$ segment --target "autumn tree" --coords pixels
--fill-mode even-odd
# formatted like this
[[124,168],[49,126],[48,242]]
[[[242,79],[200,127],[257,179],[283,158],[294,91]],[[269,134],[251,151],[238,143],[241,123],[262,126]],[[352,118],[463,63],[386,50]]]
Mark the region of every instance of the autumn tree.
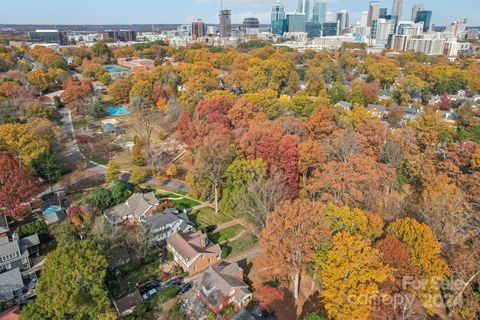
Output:
[[0,151],[7,151],[14,155],[16,158],[21,159],[24,164],[29,165],[32,161],[36,159],[41,155],[48,152],[50,148],[47,134],[41,132],[41,128],[40,123],[31,122],[27,124],[8,124],[0,125]]
[[36,178],[34,178],[30,169],[24,165],[15,160],[11,154],[6,152],[0,152],[0,166],[3,170],[0,170],[0,206],[6,215],[16,218],[20,218],[20,216],[23,211],[19,210],[23,203],[28,202],[32,197],[36,195],[38,182]]
[[282,289],[269,286],[265,285],[262,285],[255,290],[255,293],[260,302],[262,309],[266,310],[270,313],[274,311],[274,305],[280,303],[284,301],[285,294]]
[[333,235],[332,244],[332,249],[327,254],[325,260],[320,262],[322,284],[324,289],[321,292],[328,315],[333,319],[368,319],[372,303],[379,293],[379,286],[386,281],[392,279],[393,269],[381,261],[381,254],[377,249],[370,246],[368,242],[359,235],[353,235],[345,231]]
[[111,182],[119,179],[121,173],[119,164],[112,160],[111,159],[108,163],[107,168],[105,175],[105,179],[107,182]]
[[194,167],[192,171],[195,192],[203,192],[202,197],[213,199],[215,206],[215,212],[218,213],[218,204],[221,189],[224,183],[224,174],[226,169],[233,159],[234,155],[232,149],[230,148],[228,139],[222,136],[212,135],[206,137],[203,143],[195,153],[195,160]]
[[322,241],[328,241],[330,233],[328,223],[325,218],[324,210],[321,204],[312,202],[304,199],[292,201],[286,201],[273,212],[269,215],[269,222],[266,228],[262,230],[260,243],[261,253],[259,259],[263,267],[262,271],[271,279],[291,279],[294,284],[294,296],[297,300],[299,296],[300,275],[306,268],[307,264],[313,262],[315,255],[317,249],[322,245]]
[[61,96],[63,100],[69,108],[76,110],[78,112],[83,112],[84,107],[87,105],[88,101],[92,98],[93,94],[93,87],[91,82],[87,80],[81,81],[75,78],[72,78],[66,82],[64,86],[64,91]]
[[425,289],[428,295],[424,295],[424,307],[432,313],[434,309],[434,299],[438,298],[440,293],[438,285],[443,282],[450,273],[449,267],[444,260],[440,257],[441,251],[440,245],[429,226],[407,217],[403,219],[395,221],[388,226],[387,232],[402,241],[407,246],[414,265],[419,268],[421,277],[426,286]]
[[53,78],[51,74],[47,72],[42,69],[33,69],[32,71],[28,72],[27,77],[28,82],[30,83],[37,88],[40,92],[44,92],[52,86],[53,82]]
[[319,106],[311,115],[306,124],[306,127],[309,134],[313,139],[323,139],[330,135],[336,128],[335,118],[336,114],[334,110],[328,106]]
[[128,103],[129,99],[129,94],[132,88],[132,84],[130,80],[127,78],[123,79],[118,79],[109,84],[108,90],[109,96],[113,99],[111,100],[117,104],[119,104]]
[[298,148],[298,171],[302,176],[303,180],[303,184],[305,184],[306,180],[312,175],[313,171],[319,168],[321,164],[324,160],[324,152],[317,141],[310,139],[299,143]]
[[298,194],[299,180],[299,173],[297,168],[298,162],[298,153],[297,149],[299,140],[297,136],[291,135],[286,135],[281,138],[279,149],[279,155],[278,168],[284,177],[285,181],[285,187],[289,198],[294,198]]

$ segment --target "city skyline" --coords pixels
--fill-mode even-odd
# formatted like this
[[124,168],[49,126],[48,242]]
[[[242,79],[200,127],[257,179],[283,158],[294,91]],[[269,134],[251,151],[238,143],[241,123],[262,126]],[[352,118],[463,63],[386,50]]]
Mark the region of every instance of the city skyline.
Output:
[[[161,3],[151,0],[140,0],[133,2],[122,0],[105,0],[101,2],[90,0],[83,1],[81,6],[73,8],[65,5],[63,1],[57,0],[46,0],[39,3],[30,0],[22,3],[11,2],[2,4],[2,12],[0,12],[0,20],[4,24],[133,24],[175,24],[188,23],[198,18],[208,23],[218,23],[218,12],[220,8],[220,0],[182,0],[174,2]],[[433,11],[432,23],[439,25],[446,25],[461,18],[466,18],[471,26],[480,25],[480,11],[471,9],[479,6],[475,0],[460,0],[453,3],[439,3],[433,0],[420,1],[416,0],[403,0],[402,20],[409,20],[413,4],[422,3],[425,9]],[[261,24],[269,24],[271,16],[271,7],[274,2],[273,0],[223,0],[223,8],[232,10],[232,23],[239,24],[247,17],[255,17],[259,19]],[[351,23],[359,22],[361,13],[368,10],[369,1],[355,1],[339,0],[335,1],[329,0],[327,6],[327,10],[336,13],[346,9],[349,14]],[[298,6],[298,0],[287,0],[283,2],[287,13],[296,11]],[[388,8],[389,14],[394,1],[379,1],[380,7]]]

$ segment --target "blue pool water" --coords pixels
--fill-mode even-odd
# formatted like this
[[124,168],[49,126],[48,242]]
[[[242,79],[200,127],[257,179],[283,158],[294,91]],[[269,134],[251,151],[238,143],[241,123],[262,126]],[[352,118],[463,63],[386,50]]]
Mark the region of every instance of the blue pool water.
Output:
[[122,106],[109,106],[111,107],[107,107],[106,111],[109,115],[114,116],[126,115],[129,114],[129,110],[126,107]]
[[43,211],[43,214],[44,216],[55,213],[61,210],[61,207],[57,206],[51,206],[49,207]]
[[110,73],[125,72],[130,72],[130,69],[117,65],[106,65],[102,67],[106,70],[106,71]]

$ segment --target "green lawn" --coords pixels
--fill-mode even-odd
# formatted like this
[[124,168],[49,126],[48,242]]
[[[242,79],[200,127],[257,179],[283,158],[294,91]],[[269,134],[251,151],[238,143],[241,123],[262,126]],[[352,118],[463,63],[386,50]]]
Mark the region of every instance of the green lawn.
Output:
[[258,240],[258,239],[254,234],[250,233],[249,233],[244,236],[236,240],[229,243],[228,245],[231,249],[229,256],[233,256],[249,249],[253,247],[257,244]]
[[221,230],[209,235],[209,239],[213,242],[215,243],[219,243],[232,239],[245,229],[242,225],[238,224]]
[[170,198],[176,200],[171,200],[176,206],[184,208],[191,208],[200,205],[201,203],[197,201],[187,198],[185,198],[176,194],[170,193],[164,193],[160,195],[159,194],[159,199],[165,199]]
[[195,211],[189,215],[190,220],[199,226],[204,227],[210,225],[219,225],[233,220],[233,218],[229,216],[225,215],[221,213],[216,214],[212,208],[206,207]]
[[129,289],[136,286],[136,284],[141,284],[150,280],[162,278],[162,274],[160,270],[160,260],[156,259],[155,261],[145,264],[138,261],[132,261],[122,268],[122,274],[120,282],[118,288],[115,288],[114,292],[112,292],[113,295],[125,292]]

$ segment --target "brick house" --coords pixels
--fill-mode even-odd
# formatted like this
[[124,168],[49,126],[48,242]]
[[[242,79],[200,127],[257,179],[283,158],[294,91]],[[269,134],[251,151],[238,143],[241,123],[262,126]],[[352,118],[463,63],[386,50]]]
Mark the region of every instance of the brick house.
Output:
[[220,312],[229,305],[234,306],[237,310],[247,305],[252,298],[252,294],[247,285],[243,280],[244,274],[243,269],[239,267],[237,263],[231,264],[223,264],[211,267],[203,274],[199,281],[199,289],[197,293],[198,296],[208,308],[216,313]]
[[186,272],[192,275],[202,272],[208,268],[221,262],[221,249],[219,245],[210,243],[210,242],[206,234],[200,232],[190,233],[192,234],[176,233],[167,240],[167,249],[173,254],[175,262]]

